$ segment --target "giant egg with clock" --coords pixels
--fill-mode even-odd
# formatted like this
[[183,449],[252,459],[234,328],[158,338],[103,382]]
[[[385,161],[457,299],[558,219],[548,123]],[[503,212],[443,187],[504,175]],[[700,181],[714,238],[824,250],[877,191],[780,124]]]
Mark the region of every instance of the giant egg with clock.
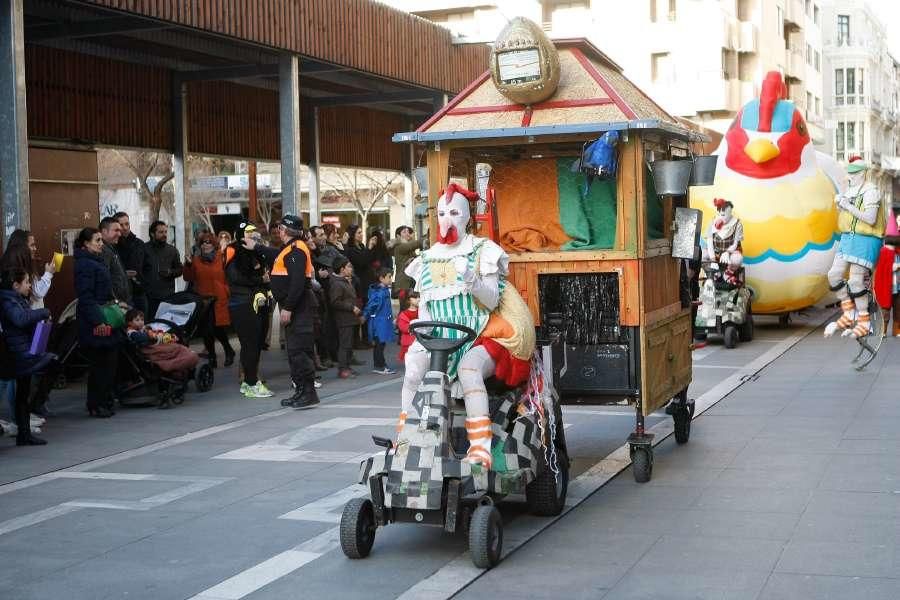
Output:
[[559,57],[556,48],[538,25],[526,18],[516,17],[509,22],[496,39],[490,58],[490,68],[493,81],[496,87],[504,96],[517,103],[529,105],[540,102],[552,96],[558,86],[560,75]]

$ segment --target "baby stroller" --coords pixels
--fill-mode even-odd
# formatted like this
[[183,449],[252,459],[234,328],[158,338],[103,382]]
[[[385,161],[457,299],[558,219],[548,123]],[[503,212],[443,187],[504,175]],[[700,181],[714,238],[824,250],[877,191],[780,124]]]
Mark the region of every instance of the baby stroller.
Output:
[[78,339],[77,323],[76,316],[77,300],[73,300],[65,308],[52,328],[48,346],[48,350],[56,354],[59,358],[59,365],[54,386],[57,390],[65,388],[71,379],[76,379],[88,371],[90,363],[80,350]]
[[[178,378],[165,373],[146,358],[136,346],[129,343],[124,345],[120,357],[118,373],[120,402],[124,403],[126,399],[144,396],[154,392],[158,408],[166,408],[183,403],[188,382],[193,380],[199,392],[208,392],[214,385],[214,371],[208,362],[190,371],[185,378]],[[146,325],[175,334],[180,344],[188,346],[207,321],[215,301],[215,297],[204,297],[191,292],[177,292],[161,302],[154,316],[146,318]]]

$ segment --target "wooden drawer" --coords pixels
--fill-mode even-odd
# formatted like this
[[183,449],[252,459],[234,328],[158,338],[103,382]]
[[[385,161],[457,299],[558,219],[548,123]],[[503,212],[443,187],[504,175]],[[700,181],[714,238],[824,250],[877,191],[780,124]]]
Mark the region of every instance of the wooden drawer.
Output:
[[645,333],[643,337],[642,370],[642,392],[643,414],[648,415],[667,403],[674,395],[689,385],[691,378],[692,361],[690,348],[691,338],[690,312],[685,312],[656,326]]

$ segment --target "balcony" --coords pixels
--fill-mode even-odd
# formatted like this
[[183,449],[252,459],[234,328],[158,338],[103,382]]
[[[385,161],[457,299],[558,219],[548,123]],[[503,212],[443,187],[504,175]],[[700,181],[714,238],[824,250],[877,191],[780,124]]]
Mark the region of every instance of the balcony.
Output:
[[805,57],[802,51],[798,49],[788,49],[785,53],[785,78],[790,80],[801,81],[805,78],[806,66]]
[[786,26],[794,30],[802,28],[805,16],[803,4],[802,0],[786,0],[784,16],[784,21]]
[[717,75],[709,74],[700,76],[698,83],[694,88],[697,92],[692,104],[696,112],[716,112],[720,111],[737,112],[742,107],[741,96],[741,82],[736,79],[722,79],[723,75],[719,72]]
[[751,22],[737,22],[738,40],[735,49],[740,53],[754,53],[758,52],[758,45],[759,31],[757,25]]

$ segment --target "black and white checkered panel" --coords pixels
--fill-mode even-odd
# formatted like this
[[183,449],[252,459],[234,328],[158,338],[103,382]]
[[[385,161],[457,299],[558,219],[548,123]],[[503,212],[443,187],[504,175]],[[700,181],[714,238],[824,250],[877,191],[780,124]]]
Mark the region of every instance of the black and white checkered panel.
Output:
[[449,440],[449,384],[445,373],[430,371],[425,376],[417,391],[403,427],[398,436],[397,446],[390,457],[390,464],[386,465],[388,474],[385,486],[385,500],[387,506],[398,508],[423,509],[440,509],[444,477],[444,456],[451,456]]

